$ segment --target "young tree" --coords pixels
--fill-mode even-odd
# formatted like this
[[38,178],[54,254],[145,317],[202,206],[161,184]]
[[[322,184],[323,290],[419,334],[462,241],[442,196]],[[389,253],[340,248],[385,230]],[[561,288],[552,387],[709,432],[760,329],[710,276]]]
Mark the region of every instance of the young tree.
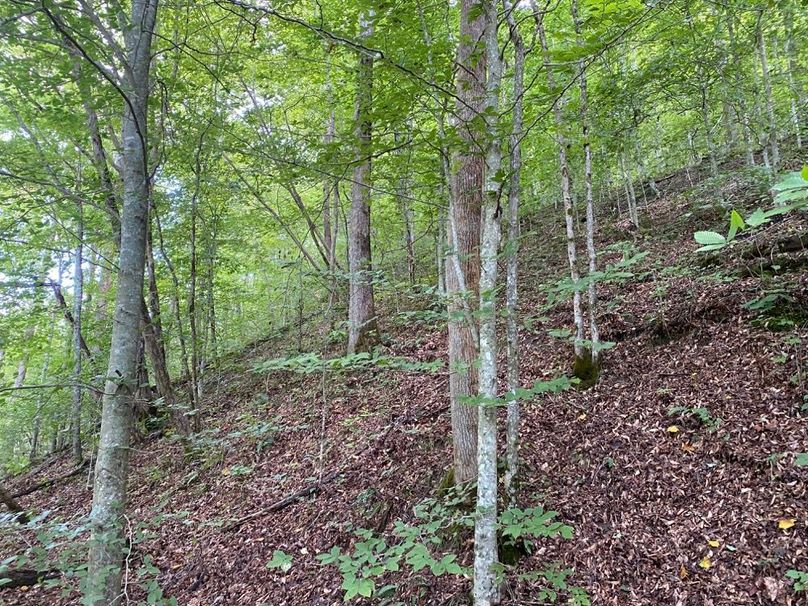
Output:
[[484,39],[487,70],[484,120],[485,170],[480,255],[481,268],[479,313],[480,317],[479,340],[479,398],[481,402],[478,419],[477,492],[473,599],[476,606],[489,606],[499,602],[499,591],[495,566],[498,562],[497,535],[497,369],[497,345],[496,300],[499,248],[501,236],[501,210],[499,200],[502,186],[500,172],[502,161],[497,115],[501,80],[501,65],[497,31],[498,19],[496,0],[483,0],[481,11],[485,19]]
[[[349,326],[348,353],[371,350],[378,342],[379,336],[375,307],[371,253],[370,220],[370,193],[372,142],[372,120],[371,116],[373,83],[373,57],[368,51],[360,50],[356,86],[355,117],[356,156],[353,177],[349,232]],[[360,14],[360,40],[365,42],[373,35],[375,14],[373,10]]]
[[123,77],[117,87],[124,98],[121,138],[122,148],[123,207],[121,217],[121,239],[118,282],[108,369],[103,404],[91,515],[91,538],[85,595],[87,602],[96,606],[116,606],[122,602],[121,581],[125,542],[123,530],[123,512],[125,508],[129,453],[133,420],[133,398],[137,385],[138,354],[148,219],[150,176],[148,165],[147,121],[152,40],[156,25],[158,0],[133,0],[130,14],[123,31],[125,54]]
[[82,365],[82,318],[83,296],[83,252],[84,222],[83,205],[79,202],[78,209],[78,218],[76,234],[78,241],[75,252],[73,279],[74,284],[73,331],[73,354],[74,360],[72,406],[70,419],[72,451],[74,459],[78,464],[83,461],[81,433],[82,391],[81,381]]
[[584,342],[584,324],[580,288],[578,284],[580,276],[578,266],[575,224],[570,172],[567,149],[568,145],[564,131],[565,127],[564,118],[564,91],[559,92],[552,66],[544,23],[545,14],[539,8],[535,0],[530,0],[536,22],[537,32],[542,50],[544,67],[550,92],[554,95],[559,94],[558,99],[553,101],[553,106],[559,162],[561,190],[564,210],[568,260],[570,277],[574,285],[573,300],[573,310],[575,330],[574,350],[576,358],[583,358],[585,354]]
[[[524,68],[526,49],[514,15],[515,5],[509,0],[502,0],[509,31],[510,40],[514,48],[514,56],[512,90],[512,124],[509,153],[510,171],[508,197],[508,217],[506,287],[507,347],[507,386],[509,392],[514,393],[520,387],[519,372],[519,353],[518,286],[518,261],[520,233],[521,170],[522,166],[521,141],[523,134]],[[518,401],[514,398],[507,403],[506,446],[507,469],[504,480],[504,485],[508,501],[511,506],[517,506],[517,489],[520,409]]]

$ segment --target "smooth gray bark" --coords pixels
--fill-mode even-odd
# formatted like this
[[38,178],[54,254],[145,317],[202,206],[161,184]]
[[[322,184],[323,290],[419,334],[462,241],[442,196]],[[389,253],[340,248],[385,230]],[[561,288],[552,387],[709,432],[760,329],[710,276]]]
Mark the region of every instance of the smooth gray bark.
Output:
[[[520,387],[519,370],[519,356],[518,287],[518,259],[520,239],[520,228],[519,213],[521,197],[521,172],[522,166],[521,139],[523,135],[523,108],[525,47],[514,14],[515,8],[511,0],[503,0],[510,38],[514,48],[514,63],[512,88],[513,106],[509,156],[510,170],[508,205],[508,220],[506,280],[507,354],[507,388],[510,393],[514,393]],[[504,486],[509,506],[517,507],[518,454],[519,445],[520,406],[516,398],[511,398],[507,405],[506,436],[506,457],[507,465],[504,481]]]
[[778,138],[778,131],[772,85],[768,62],[765,36],[763,26],[763,11],[761,10],[758,15],[757,25],[756,29],[758,50],[764,89],[766,108],[768,119],[768,146],[771,153],[771,166],[772,172],[776,174],[779,169],[780,157]]
[[124,75],[121,89],[125,95],[121,137],[122,149],[123,205],[121,220],[121,241],[118,266],[119,272],[108,369],[103,404],[91,515],[91,533],[85,601],[94,606],[118,606],[122,600],[121,584],[125,542],[123,513],[125,508],[130,444],[133,425],[133,397],[137,386],[138,352],[141,335],[140,326],[148,217],[149,193],[149,176],[147,152],[147,116],[152,38],[156,23],[158,0],[133,0],[129,22],[123,26],[126,54]]
[[498,181],[502,160],[501,148],[498,133],[498,101],[501,79],[501,66],[497,33],[497,3],[493,0],[486,0],[482,3],[485,17],[485,50],[488,73],[486,82],[485,141],[486,148],[483,213],[480,254],[481,271],[479,308],[480,314],[479,343],[479,394],[481,401],[478,417],[477,465],[477,493],[473,597],[475,606],[488,606],[499,603],[499,592],[496,569],[498,562],[497,533],[497,372],[498,368],[497,357],[496,295],[498,266],[498,255],[501,236],[501,211],[499,204],[501,185]]
[[[579,109],[582,127],[582,139],[584,151],[584,172],[586,207],[586,243],[588,262],[588,272],[591,277],[597,270],[597,254],[594,241],[596,226],[594,203],[592,171],[592,158],[590,138],[590,126],[588,112],[588,84],[583,59],[579,64],[578,74],[580,91],[580,105]],[[597,365],[599,356],[598,348],[599,340],[599,332],[596,318],[597,312],[597,283],[591,279],[587,287],[588,299],[588,314],[590,334],[591,359],[593,363]],[[578,12],[578,0],[571,0],[572,15],[576,31],[577,43],[583,47],[583,40],[581,36],[581,24]],[[637,148],[639,152],[639,144],[637,140]]]
[[77,234],[78,242],[75,253],[73,279],[74,284],[73,329],[73,355],[74,359],[72,401],[70,424],[72,452],[74,460],[78,463],[83,462],[83,456],[81,436],[82,389],[81,384],[82,362],[82,336],[83,286],[83,248],[84,226],[83,205],[79,202],[79,218],[77,228]]
[[[583,357],[584,326],[579,279],[579,274],[575,227],[574,208],[571,187],[571,182],[567,151],[568,144],[564,132],[564,96],[563,91],[559,98],[553,105],[559,161],[562,201],[564,208],[568,263],[570,272],[570,277],[574,285],[573,300],[573,310],[575,330],[574,350],[576,357]],[[550,57],[543,20],[544,16],[539,10],[535,0],[530,0],[537,22],[537,31],[543,54],[543,61],[549,87],[551,91],[556,91],[556,83]]]

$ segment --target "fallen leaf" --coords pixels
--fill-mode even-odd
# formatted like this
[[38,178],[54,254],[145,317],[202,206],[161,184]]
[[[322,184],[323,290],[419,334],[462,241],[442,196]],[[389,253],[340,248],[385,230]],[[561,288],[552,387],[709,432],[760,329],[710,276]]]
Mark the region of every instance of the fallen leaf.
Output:
[[687,571],[684,565],[682,565],[684,564],[680,565],[679,574],[679,579],[684,580],[688,575]]
[[786,530],[791,528],[795,525],[796,521],[794,518],[783,518],[778,521],[778,528],[782,530]]
[[709,540],[707,544],[714,548],[718,548],[720,545],[720,541],[718,540]]
[[679,430],[678,426],[674,425],[672,425],[668,427],[666,431],[669,433],[670,433],[674,434],[679,432]]
[[691,453],[695,452],[696,450],[695,446],[692,445],[687,443],[682,443],[682,450],[686,452]]
[[776,579],[767,576],[764,580],[764,584],[768,594],[769,600],[775,600],[779,597],[780,589],[779,585]]
[[705,556],[698,564],[702,569],[706,570],[712,567],[712,563],[711,559],[707,556]]
[[578,422],[579,421],[582,421],[586,419],[587,418],[587,414],[586,413],[582,413],[581,415],[577,417]]

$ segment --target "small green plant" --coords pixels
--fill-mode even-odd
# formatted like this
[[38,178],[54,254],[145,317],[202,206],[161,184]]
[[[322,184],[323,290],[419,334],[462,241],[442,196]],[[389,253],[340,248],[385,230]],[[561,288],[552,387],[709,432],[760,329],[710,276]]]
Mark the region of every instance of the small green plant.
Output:
[[808,572],[794,569],[791,569],[786,572],[786,577],[793,580],[793,588],[795,592],[808,592]]
[[[28,568],[43,571],[42,584],[48,588],[61,588],[62,597],[74,596],[77,585],[83,592],[86,588],[88,571],[86,556],[90,530],[89,520],[82,518],[70,520],[50,518],[46,511],[27,522],[25,528],[35,538],[23,552],[0,561],[0,573],[19,568]],[[186,517],[187,511],[170,515],[161,515],[149,521],[129,525],[127,529],[128,540],[123,549],[129,573],[128,594],[130,603],[139,606],[179,606],[176,598],[166,596],[159,582],[161,572],[148,553],[143,553],[143,543],[157,538],[155,531],[169,516],[176,519]],[[12,527],[0,527],[0,542],[5,540],[3,533],[19,533],[18,526]],[[0,581],[0,588],[11,580]],[[54,575],[48,571],[60,571]]]
[[721,425],[722,419],[718,417],[714,417],[706,407],[697,407],[675,406],[668,410],[668,416],[675,416],[693,418],[697,420],[710,431],[715,431]]
[[235,464],[226,469],[228,475],[235,477],[245,476],[250,475],[253,471],[253,467],[246,465]]
[[286,573],[292,568],[293,560],[293,556],[290,555],[281,550],[275,550],[271,559],[266,565],[266,569],[278,569],[282,572]]
[[556,604],[562,593],[566,592],[569,597],[565,603],[569,606],[591,606],[588,594],[583,588],[569,585],[567,580],[574,573],[574,569],[561,567],[558,563],[554,563],[544,570],[527,572],[519,575],[520,580],[532,582],[541,582],[542,586],[537,592],[536,597],[542,603]]
[[[377,588],[378,581],[387,574],[407,568],[415,572],[427,572],[436,577],[447,575],[470,576],[471,570],[457,562],[457,555],[448,550],[450,537],[465,529],[474,527],[474,514],[462,508],[469,496],[458,489],[450,489],[445,499],[427,499],[414,508],[417,523],[411,524],[396,521],[392,533],[393,540],[389,541],[366,529],[358,529],[354,533],[357,538],[351,549],[344,551],[335,545],[329,552],[316,556],[320,564],[337,566],[341,574],[345,601],[360,597],[381,599],[395,593],[396,585],[390,584]],[[503,541],[513,543],[518,541],[530,548],[534,547],[532,539],[545,538],[572,538],[572,528],[554,520],[558,513],[536,507],[523,510],[510,508],[502,513],[498,525],[500,535]]]
[[785,288],[772,288],[764,291],[762,295],[745,303],[744,307],[756,314],[752,321],[754,325],[763,327],[773,331],[783,331],[791,329],[805,321],[804,313],[799,302]]
[[788,175],[773,187],[775,207],[765,211],[759,208],[745,219],[741,215],[737,210],[731,210],[728,232],[726,236],[714,231],[698,231],[693,234],[696,242],[702,245],[696,252],[706,252],[720,250],[734,241],[738,233],[749,228],[755,228],[770,222],[776,216],[785,214],[808,206],[808,164],[799,172],[795,172]]

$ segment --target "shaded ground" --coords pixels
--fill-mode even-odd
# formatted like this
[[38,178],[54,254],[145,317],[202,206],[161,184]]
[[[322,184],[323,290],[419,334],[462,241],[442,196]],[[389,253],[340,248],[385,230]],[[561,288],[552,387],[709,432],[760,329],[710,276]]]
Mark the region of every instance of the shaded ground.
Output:
[[[794,466],[795,453],[808,451],[808,428],[804,409],[808,277],[803,267],[784,275],[732,277],[749,263],[731,250],[707,263],[693,254],[692,230],[714,227],[727,212],[688,198],[682,184],[666,184],[668,194],[650,204],[656,228],[636,234],[621,222],[605,223],[604,240],[623,239],[623,248],[649,252],[624,283],[605,286],[601,293],[603,338],[617,344],[607,354],[600,382],[591,390],[567,392],[525,404],[522,418],[523,502],[557,510],[575,529],[574,539],[541,542],[537,552],[519,561],[517,572],[541,569],[553,561],[576,569],[571,581],[587,590],[594,604],[712,606],[808,604],[786,584],[787,569],[808,570],[808,469]],[[433,494],[451,460],[446,369],[433,374],[380,370],[330,377],[250,373],[253,362],[274,356],[277,343],[266,343],[224,366],[209,383],[205,410],[207,431],[198,441],[194,461],[185,464],[180,444],[156,438],[139,445],[133,457],[130,521],[160,521],[159,536],[138,543],[131,563],[152,556],[165,592],[184,606],[342,604],[339,572],[314,560],[318,553],[351,543],[353,527],[368,527],[388,536],[395,520],[413,520],[412,506]],[[564,268],[561,243],[527,253],[522,269],[525,288],[522,372],[525,383],[569,372],[570,346],[546,332],[570,324],[568,303],[547,310],[539,283],[554,281]],[[468,604],[469,580],[403,572],[395,576],[401,601],[408,604]],[[404,326],[390,325],[392,354],[423,362],[446,357],[444,328],[408,318]],[[21,499],[23,505],[67,519],[86,512],[91,494],[84,474]],[[58,589],[32,588],[0,590],[0,605],[78,604],[77,594],[61,597]],[[786,233],[805,234],[805,218],[791,217],[754,235],[759,249]],[[536,582],[516,581],[507,586],[505,604],[536,604]],[[319,492],[272,513],[256,514],[302,489],[334,475]],[[70,468],[60,460],[36,474],[14,480],[16,490]],[[295,557],[288,573],[265,568],[276,549]],[[782,296],[764,313],[744,305],[781,288]],[[729,185],[726,198],[754,205],[756,199]],[[462,563],[470,563],[470,541],[461,541],[456,550]],[[533,231],[550,234],[549,220],[531,225]],[[609,252],[603,260],[616,263],[621,253]],[[538,237],[526,236],[526,247],[533,248]],[[795,521],[791,528],[778,527],[783,519]],[[233,520],[254,516],[233,529]]]

